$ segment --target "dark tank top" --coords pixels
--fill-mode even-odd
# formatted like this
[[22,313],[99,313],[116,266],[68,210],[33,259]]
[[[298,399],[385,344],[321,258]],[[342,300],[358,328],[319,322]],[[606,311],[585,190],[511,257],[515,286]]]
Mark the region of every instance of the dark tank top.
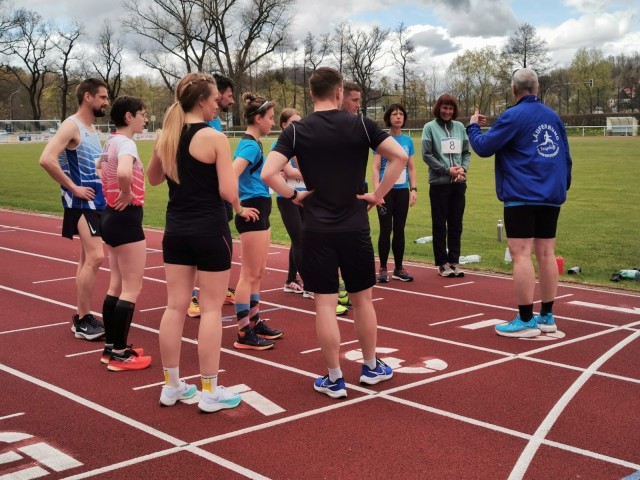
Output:
[[185,124],[182,131],[177,153],[177,160],[179,184],[167,178],[169,189],[169,201],[167,207],[165,232],[170,234],[191,235],[224,235],[230,233],[225,204],[220,195],[216,165],[203,163],[194,158],[189,152],[189,146],[194,135],[203,128],[211,128],[205,123]]

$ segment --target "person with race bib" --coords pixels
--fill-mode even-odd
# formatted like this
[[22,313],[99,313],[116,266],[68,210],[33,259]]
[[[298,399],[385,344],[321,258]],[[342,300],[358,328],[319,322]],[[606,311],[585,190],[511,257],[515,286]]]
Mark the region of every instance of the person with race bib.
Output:
[[236,287],[236,301],[235,305],[238,333],[234,347],[238,349],[263,350],[270,349],[275,346],[274,340],[283,336],[283,331],[270,328],[260,316],[259,309],[261,279],[265,272],[270,240],[270,224],[269,219],[272,207],[272,200],[269,188],[260,178],[265,159],[260,138],[269,133],[274,125],[275,103],[252,93],[244,93],[242,97],[247,128],[234,153],[233,167],[237,178],[241,203],[243,208],[251,207],[259,211],[259,219],[255,222],[248,223],[241,217],[236,214],[235,225],[240,235],[242,257],[239,280]]
[[438,98],[432,110],[435,119],[425,124],[422,134],[422,156],[429,169],[429,176],[434,260],[442,277],[463,277],[465,272],[458,265],[461,249],[461,239],[463,228],[463,218],[466,201],[466,178],[471,155],[465,126],[457,120],[459,111],[458,102],[452,94],[446,93]]
[[[384,199],[384,204],[377,207],[380,230],[378,241],[378,252],[380,263],[380,269],[377,279],[378,283],[387,283],[389,279],[387,268],[387,262],[390,250],[393,250],[395,268],[392,275],[393,279],[405,282],[413,281],[413,277],[403,268],[403,261],[405,246],[405,227],[409,207],[414,205],[417,199],[416,171],[413,159],[415,152],[413,141],[410,136],[402,133],[407,117],[406,109],[401,105],[396,103],[389,106],[385,112],[383,119],[393,138],[402,146],[409,158],[406,166]],[[387,165],[387,159],[374,151],[372,171],[373,175],[372,182],[374,191],[382,179]],[[390,239],[393,231],[393,240]]]

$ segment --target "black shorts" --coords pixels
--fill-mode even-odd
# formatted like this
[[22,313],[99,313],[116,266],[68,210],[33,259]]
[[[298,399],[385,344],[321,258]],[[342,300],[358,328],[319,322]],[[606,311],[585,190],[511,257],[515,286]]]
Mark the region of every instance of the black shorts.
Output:
[[88,224],[91,236],[101,236],[101,211],[87,209],[71,208],[65,208],[64,210],[62,230],[62,236],[66,238],[73,239],[73,235],[79,235],[78,227],[78,223],[83,215]]
[[267,231],[270,227],[270,223],[269,219],[272,207],[272,197],[254,197],[241,202],[242,207],[252,207],[259,210],[259,218],[256,222],[251,221],[247,221],[242,217],[238,215],[235,215],[235,225],[237,230],[240,234],[252,231]]
[[520,206],[512,206],[504,208],[505,227],[508,238],[527,238],[550,239],[556,236],[557,223],[561,207],[542,205],[522,205]]
[[230,233],[222,235],[205,235],[191,236],[176,234],[169,234],[165,233],[162,241],[163,251],[163,259],[165,263],[178,265],[195,266],[198,270],[203,271],[217,272],[229,270],[231,267],[232,249],[232,241]]
[[106,207],[101,218],[101,229],[103,241],[108,245],[114,248],[123,245],[140,241],[145,240],[145,235],[142,227],[143,213],[143,208],[140,206],[129,205],[123,211],[117,211],[110,207]]
[[331,232],[303,231],[303,271],[307,273],[304,279],[306,290],[320,294],[338,293],[338,270],[339,268],[347,291],[353,293],[365,290],[376,284],[374,253],[369,228],[360,231],[340,232]]

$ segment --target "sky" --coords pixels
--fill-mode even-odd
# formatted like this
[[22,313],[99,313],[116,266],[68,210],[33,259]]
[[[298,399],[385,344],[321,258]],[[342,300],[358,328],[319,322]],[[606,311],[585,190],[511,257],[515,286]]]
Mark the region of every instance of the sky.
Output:
[[[294,22],[290,25],[290,35],[299,42],[310,32],[315,35],[331,32],[340,22],[349,22],[355,27],[369,28],[375,25],[392,29],[403,22],[416,46],[416,56],[419,68],[425,73],[445,69],[454,58],[466,50],[492,45],[501,48],[520,23],[526,22],[534,26],[539,37],[547,42],[553,67],[568,66],[578,48],[600,48],[605,55],[631,54],[640,50],[640,1],[635,0],[371,0],[294,0]],[[110,19],[111,25],[118,27],[118,0],[64,0],[58,3],[47,0],[20,0],[20,5],[40,13],[43,17],[63,22],[80,21],[85,25],[88,33],[95,36],[105,19]],[[135,53],[128,59],[135,62]]]

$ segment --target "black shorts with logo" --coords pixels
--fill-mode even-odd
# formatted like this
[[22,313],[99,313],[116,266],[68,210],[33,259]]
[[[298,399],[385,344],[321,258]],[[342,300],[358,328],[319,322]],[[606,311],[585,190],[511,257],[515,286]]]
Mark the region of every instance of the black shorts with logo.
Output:
[[73,235],[79,235],[78,227],[78,223],[83,215],[87,222],[91,236],[101,236],[101,211],[87,209],[71,208],[65,208],[64,211],[62,229],[62,236],[66,238],[73,239]]

